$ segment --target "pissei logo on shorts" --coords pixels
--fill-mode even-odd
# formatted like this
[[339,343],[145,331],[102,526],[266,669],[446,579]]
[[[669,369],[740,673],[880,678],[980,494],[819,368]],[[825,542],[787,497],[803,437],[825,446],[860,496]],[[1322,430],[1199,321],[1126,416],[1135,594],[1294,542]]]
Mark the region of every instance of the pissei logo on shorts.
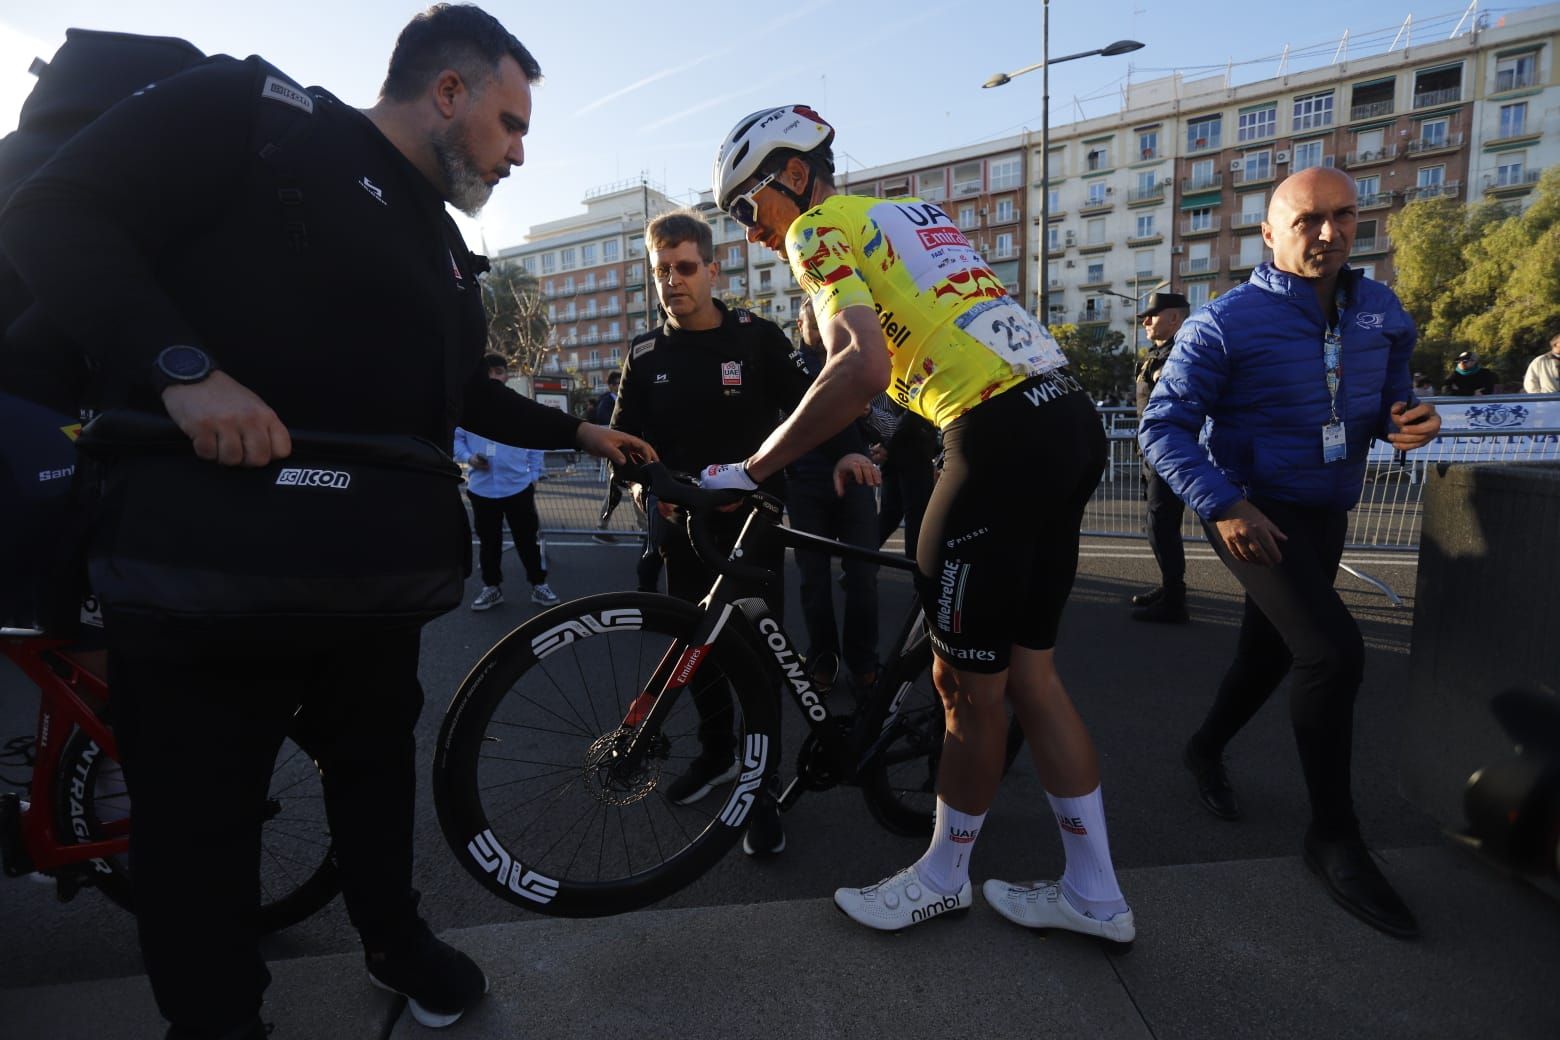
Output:
[[351,475],[345,471],[309,468],[289,467],[281,469],[275,482],[276,486],[319,488],[342,490],[348,489],[351,483]]

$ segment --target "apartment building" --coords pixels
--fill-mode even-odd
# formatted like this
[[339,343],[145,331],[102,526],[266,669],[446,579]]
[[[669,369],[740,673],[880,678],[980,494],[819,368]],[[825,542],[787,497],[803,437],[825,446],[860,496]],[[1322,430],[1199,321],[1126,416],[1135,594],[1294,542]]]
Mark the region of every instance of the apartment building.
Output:
[[[1157,288],[1185,292],[1195,308],[1246,279],[1269,256],[1259,230],[1273,189],[1284,177],[1312,166],[1341,167],[1357,180],[1360,198],[1359,223],[1350,263],[1383,282],[1394,277],[1387,219],[1414,200],[1445,195],[1471,204],[1491,198],[1516,209],[1526,204],[1542,171],[1560,161],[1560,74],[1554,59],[1560,39],[1560,4],[1548,4],[1479,20],[1453,39],[1415,39],[1407,26],[1387,52],[1350,58],[1341,50],[1335,63],[1235,87],[1224,74],[1192,80],[1173,75],[1128,86],[1119,113],[1052,127],[1041,158],[1041,134],[1034,132],[838,174],[842,191],[881,197],[915,195],[941,206],[985,257],[1013,295],[1038,313],[1044,277],[1050,324],[1071,322],[1090,329],[1119,331],[1132,342],[1138,301]],[[715,210],[708,191],[698,205],[713,225],[724,290],[753,300],[763,314],[783,324],[794,319],[801,296],[785,264],[761,247],[748,250],[739,227]],[[583,232],[589,215],[534,228],[521,252],[559,252],[562,236]],[[560,343],[567,350],[588,335],[573,318],[560,321]],[[586,200],[591,209],[605,208],[611,193]]]
[[654,289],[648,282],[642,236],[647,218],[678,207],[660,188],[639,180],[608,185],[586,193],[584,213],[531,227],[524,244],[502,250],[494,258],[495,263],[515,262],[537,278],[551,327],[549,355],[542,374],[577,373],[586,386],[603,386],[608,374],[621,366],[629,340],[656,320]]

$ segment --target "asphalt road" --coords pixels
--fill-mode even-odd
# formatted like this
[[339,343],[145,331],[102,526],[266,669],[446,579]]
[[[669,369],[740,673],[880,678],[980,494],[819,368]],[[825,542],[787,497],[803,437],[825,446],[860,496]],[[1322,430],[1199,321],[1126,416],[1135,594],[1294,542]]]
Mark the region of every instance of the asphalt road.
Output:
[[[1255,859],[1296,854],[1308,812],[1281,691],[1231,749],[1229,765],[1248,814],[1240,824],[1220,824],[1201,810],[1179,758],[1184,739],[1197,724],[1232,650],[1240,603],[1234,583],[1204,547],[1191,547],[1188,578],[1195,622],[1188,626],[1145,626],[1130,621],[1126,596],[1153,583],[1157,573],[1142,541],[1088,542],[1060,641],[1059,660],[1068,685],[1099,746],[1116,865],[1127,868]],[[1441,841],[1434,822],[1398,796],[1395,778],[1400,714],[1406,700],[1414,579],[1412,557],[1350,556],[1355,562],[1390,583],[1406,601],[1400,610],[1353,577],[1340,576],[1340,587],[1366,633],[1367,665],[1356,721],[1355,795],[1367,839],[1380,847],[1422,847]],[[786,818],[788,849],[776,860],[757,862],[734,850],[702,879],[664,902],[663,907],[738,904],[824,896],[839,884],[867,884],[918,857],[922,843],[879,830],[854,788],[805,795]],[[0,879],[0,988],[139,973],[132,920],[93,891],[57,904],[52,884],[29,879]],[[533,613],[517,561],[509,557],[508,604],[481,614],[462,608],[427,627],[420,669],[428,700],[419,728],[420,764],[426,777],[441,716],[450,694],[487,647]],[[1060,846],[1028,758],[1021,755],[990,814],[975,862],[976,877],[1054,876],[1061,866]],[[456,864],[439,831],[425,784],[418,808],[417,884],[435,931],[522,919],[527,913],[488,895]],[[549,546],[552,586],[565,598],[631,586],[634,550],[566,540]],[[276,959],[355,950],[355,937],[338,900],[310,920],[267,941],[267,955]],[[33,730],[37,696],[8,664],[0,664],[0,742]],[[908,585],[903,574],[883,572],[880,583],[885,641],[901,615]],[[787,708],[786,755],[799,746],[802,727]],[[788,600],[795,623],[796,588],[793,569]]]

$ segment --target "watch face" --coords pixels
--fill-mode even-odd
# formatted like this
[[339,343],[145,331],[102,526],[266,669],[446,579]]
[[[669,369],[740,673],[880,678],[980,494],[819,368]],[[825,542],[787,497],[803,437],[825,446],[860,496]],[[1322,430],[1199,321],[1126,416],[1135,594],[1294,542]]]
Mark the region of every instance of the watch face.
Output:
[[157,366],[168,378],[178,382],[191,382],[200,380],[210,373],[212,366],[210,357],[203,351],[197,348],[188,346],[173,346],[162,351],[157,358]]

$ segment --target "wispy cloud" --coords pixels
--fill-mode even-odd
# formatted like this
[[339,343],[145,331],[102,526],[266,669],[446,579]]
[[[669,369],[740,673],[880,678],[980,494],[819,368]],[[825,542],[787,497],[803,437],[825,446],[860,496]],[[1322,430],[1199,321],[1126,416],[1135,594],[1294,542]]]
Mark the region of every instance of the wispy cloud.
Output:
[[594,100],[574,112],[572,116],[577,117],[595,110],[619,98],[639,90],[662,79],[688,70],[724,52],[712,52],[699,56],[691,61],[650,74],[628,85]]

